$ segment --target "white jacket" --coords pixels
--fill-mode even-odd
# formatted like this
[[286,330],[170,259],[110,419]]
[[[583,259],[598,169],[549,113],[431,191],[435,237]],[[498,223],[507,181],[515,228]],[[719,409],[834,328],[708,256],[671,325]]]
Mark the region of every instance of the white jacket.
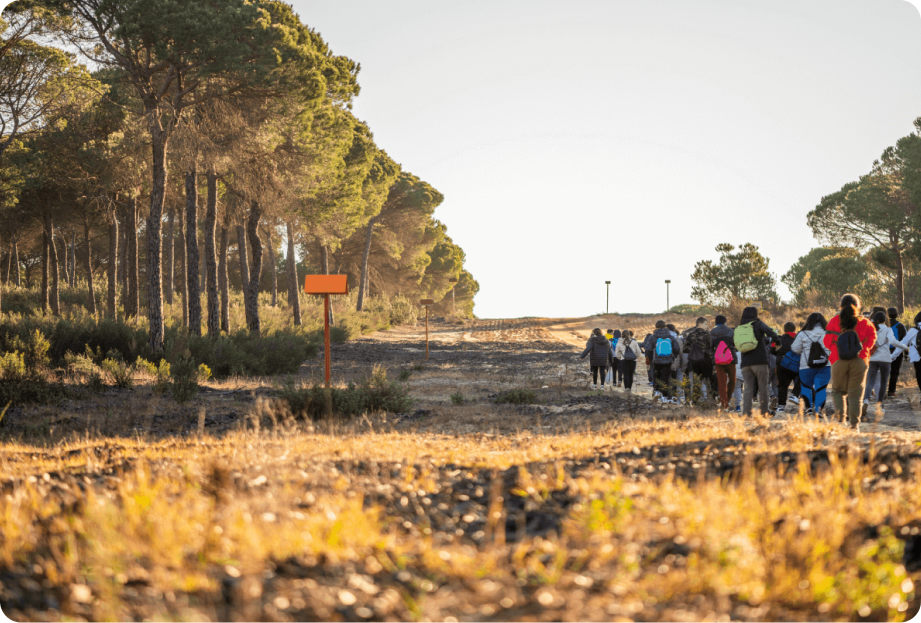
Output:
[[887,347],[892,346],[906,352],[910,348],[898,342],[891,328],[885,325],[882,325],[877,328],[877,349],[870,357],[870,362],[880,362],[889,363],[901,353],[894,353]]
[[639,360],[642,356],[640,349],[640,345],[638,341],[631,338],[629,347],[625,346],[625,342],[624,338],[620,338],[616,347],[614,355],[615,359],[623,360],[626,348],[628,348],[636,354],[636,359]]
[[796,336],[791,346],[791,350],[800,355],[800,370],[809,368],[808,363],[809,352],[813,342],[819,343],[829,356],[830,350],[826,348],[822,340],[826,332],[820,325],[816,325],[810,332],[800,331]]
[[[909,329],[905,336],[899,343],[903,346],[909,346],[909,360],[913,363],[921,360],[921,356],[918,351],[916,345],[920,325],[916,326],[916,327]],[[894,352],[892,356],[897,356]]]

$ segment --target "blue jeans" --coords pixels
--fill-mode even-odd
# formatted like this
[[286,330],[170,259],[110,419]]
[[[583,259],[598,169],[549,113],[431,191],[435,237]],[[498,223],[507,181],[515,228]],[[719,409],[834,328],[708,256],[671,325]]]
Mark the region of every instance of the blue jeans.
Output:
[[801,383],[801,396],[805,401],[804,408],[818,411],[824,407],[827,396],[826,390],[831,378],[831,366],[827,366],[818,369],[810,368],[801,368],[799,372]]

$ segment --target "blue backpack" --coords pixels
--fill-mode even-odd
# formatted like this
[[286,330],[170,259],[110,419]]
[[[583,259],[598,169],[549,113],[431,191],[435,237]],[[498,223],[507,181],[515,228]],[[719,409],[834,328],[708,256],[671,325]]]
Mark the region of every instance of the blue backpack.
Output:
[[800,366],[800,355],[790,350],[783,357],[780,365],[785,369],[792,372],[799,372]]
[[658,357],[668,357],[672,356],[673,352],[672,348],[671,339],[662,338],[658,338],[655,349],[655,355]]

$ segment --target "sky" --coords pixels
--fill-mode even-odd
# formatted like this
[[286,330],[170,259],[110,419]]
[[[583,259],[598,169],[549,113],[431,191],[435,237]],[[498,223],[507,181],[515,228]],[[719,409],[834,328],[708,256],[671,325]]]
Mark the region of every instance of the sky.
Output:
[[611,312],[658,312],[666,309],[666,279],[670,279],[670,304],[692,303],[690,276],[697,261],[718,258],[717,243],[757,244],[778,278],[816,243],[805,217],[824,196],[866,173],[885,148],[910,132],[921,113],[921,16],[913,4],[899,0],[633,1],[422,1],[292,0],[302,20],[321,34],[333,51],[361,62],[355,115],[370,124],[376,143],[405,168],[446,195],[435,215],[466,253],[466,267],[481,284],[474,311],[479,317],[580,316],[605,311],[605,280],[611,280]]

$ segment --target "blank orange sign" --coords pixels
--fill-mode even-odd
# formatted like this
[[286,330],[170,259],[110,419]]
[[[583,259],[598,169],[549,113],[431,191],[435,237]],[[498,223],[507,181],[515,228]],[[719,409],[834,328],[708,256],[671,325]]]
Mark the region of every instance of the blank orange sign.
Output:
[[308,294],[349,294],[347,279],[347,275],[306,275],[305,280],[304,291]]

